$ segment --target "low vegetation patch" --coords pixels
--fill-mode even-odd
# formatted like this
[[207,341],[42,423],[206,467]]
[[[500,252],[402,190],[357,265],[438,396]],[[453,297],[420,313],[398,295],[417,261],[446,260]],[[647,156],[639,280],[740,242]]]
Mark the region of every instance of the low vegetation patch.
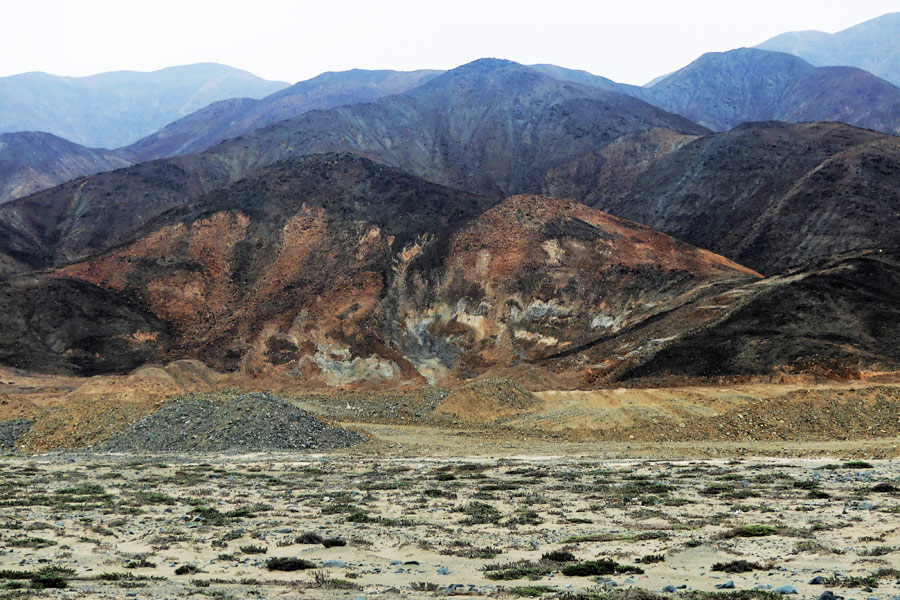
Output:
[[711,568],[712,571],[718,571],[728,573],[741,573],[750,572],[756,570],[764,570],[772,567],[769,566],[763,566],[758,563],[741,559],[735,561],[715,563]]
[[272,571],[292,571],[313,569],[316,568],[316,564],[308,560],[294,557],[275,557],[270,559],[266,562],[265,569]]
[[610,559],[603,558],[599,560],[587,561],[569,565],[562,568],[562,574],[569,576],[590,576],[603,575],[626,574],[642,574],[645,572],[640,567],[627,565],[621,565]]

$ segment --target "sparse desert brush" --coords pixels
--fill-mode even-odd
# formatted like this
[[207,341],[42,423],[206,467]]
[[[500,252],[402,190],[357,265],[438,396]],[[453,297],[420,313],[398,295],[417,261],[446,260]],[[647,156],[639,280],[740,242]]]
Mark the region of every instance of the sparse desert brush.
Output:
[[27,537],[23,536],[10,539],[5,542],[8,546],[16,548],[24,548],[39,549],[57,545],[57,542],[53,540],[37,537]]
[[409,587],[414,591],[433,593],[435,593],[441,590],[441,585],[431,582],[412,582]]
[[294,543],[298,544],[302,544],[317,545],[323,543],[324,539],[320,534],[313,532],[306,532],[296,537]]
[[750,572],[756,570],[763,570],[772,568],[772,565],[763,566],[758,563],[741,559],[739,560],[732,561],[725,563],[715,563],[711,568],[712,571],[718,571],[728,573],[741,573]]
[[547,562],[564,563],[575,562],[577,559],[573,553],[567,550],[563,550],[561,549],[544,553],[541,557],[541,562]]
[[491,524],[499,522],[502,517],[502,513],[498,509],[491,505],[484,502],[477,501],[473,501],[458,508],[457,511],[468,516],[459,523],[468,525],[475,524]]
[[736,537],[763,537],[778,534],[778,528],[770,525],[764,525],[753,524],[749,525],[743,525],[721,533],[717,535],[717,539],[728,539]]
[[478,547],[474,546],[470,543],[466,541],[458,540],[450,544],[451,548],[445,548],[440,550],[440,554],[445,555],[459,556],[465,558],[492,559],[503,552],[503,550],[494,546]]
[[506,521],[506,526],[529,525],[539,525],[544,522],[544,519],[536,512],[532,510],[521,510]]
[[518,586],[510,588],[509,592],[518,597],[538,598],[546,594],[553,593],[557,590],[547,586]]
[[646,555],[636,560],[638,562],[641,564],[650,564],[664,562],[666,557],[662,554],[649,554],[651,555]]
[[534,580],[542,578],[553,571],[554,567],[547,564],[524,560],[515,562],[499,564],[491,564],[483,567],[484,575],[487,579],[496,580],[514,580],[527,578]]
[[191,564],[185,564],[181,565],[175,569],[175,575],[186,575],[198,573],[203,572],[200,568],[195,565]]
[[338,578],[332,578],[328,576],[324,569],[318,569],[314,574],[310,587],[322,589],[341,590],[358,590],[362,589],[360,585],[354,582]]
[[642,574],[645,572],[639,567],[619,564],[610,559],[604,558],[599,560],[587,561],[564,566],[561,570],[564,575],[571,576],[591,576],[621,574]]
[[347,543],[344,539],[332,537],[333,538],[328,538],[321,541],[321,543],[325,548],[338,547],[342,547],[347,545]]
[[290,557],[275,557],[270,559],[266,562],[265,569],[272,571],[290,571],[314,569],[316,567],[315,563],[305,559]]

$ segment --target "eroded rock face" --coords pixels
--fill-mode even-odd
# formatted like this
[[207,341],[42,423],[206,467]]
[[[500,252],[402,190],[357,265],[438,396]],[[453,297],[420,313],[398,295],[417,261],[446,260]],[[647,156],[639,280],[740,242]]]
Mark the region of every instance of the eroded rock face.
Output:
[[470,377],[559,353],[652,315],[709,282],[753,279],[758,275],[715,254],[694,248],[650,229],[599,212],[576,202],[521,195],[499,201],[441,187],[352,155],[320,155],[278,165],[187,207],[166,214],[146,235],[112,252],[55,271],[55,277],[80,280],[137,301],[176,333],[171,354],[202,359],[219,368],[242,368],[252,373],[289,372],[309,382],[329,384],[431,382]]

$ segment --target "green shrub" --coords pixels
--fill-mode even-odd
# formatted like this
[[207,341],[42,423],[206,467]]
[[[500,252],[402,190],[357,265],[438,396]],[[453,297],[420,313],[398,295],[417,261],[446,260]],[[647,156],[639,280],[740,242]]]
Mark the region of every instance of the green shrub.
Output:
[[565,566],[562,570],[563,574],[569,576],[590,576],[601,575],[626,574],[642,574],[645,572],[639,567],[619,564],[612,560],[604,558],[599,560],[583,562]]

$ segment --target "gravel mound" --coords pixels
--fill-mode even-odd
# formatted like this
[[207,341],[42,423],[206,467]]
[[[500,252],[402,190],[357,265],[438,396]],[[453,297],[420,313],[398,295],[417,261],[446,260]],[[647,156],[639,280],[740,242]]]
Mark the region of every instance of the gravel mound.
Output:
[[12,420],[0,421],[0,450],[9,450],[14,449],[22,436],[29,431],[35,421],[27,419],[14,419]]
[[98,449],[117,452],[154,451],[248,452],[274,450],[328,450],[348,447],[365,440],[357,434],[340,428],[330,428],[314,417],[273,395],[265,393],[251,393],[223,400],[211,401],[203,398],[189,397],[174,401],[137,422],[129,429],[101,445]]

